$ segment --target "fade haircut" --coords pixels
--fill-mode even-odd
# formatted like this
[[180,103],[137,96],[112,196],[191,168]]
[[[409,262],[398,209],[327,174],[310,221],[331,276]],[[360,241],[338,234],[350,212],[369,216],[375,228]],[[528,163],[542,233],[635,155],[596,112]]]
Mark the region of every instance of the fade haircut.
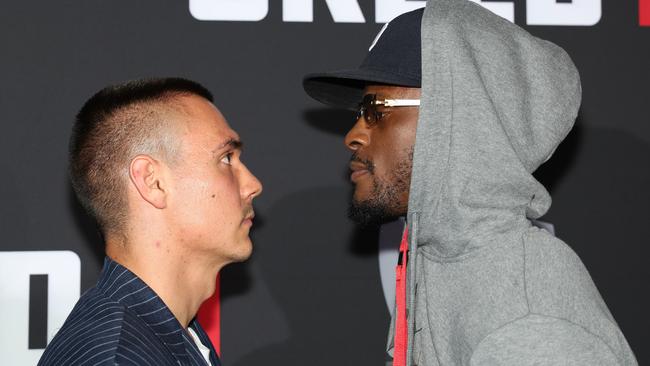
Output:
[[173,162],[180,144],[170,117],[170,111],[183,113],[185,110],[179,97],[196,95],[213,103],[213,96],[206,88],[195,82],[180,78],[157,78],[136,80],[104,88],[89,99],[78,113],[73,127],[69,148],[70,179],[77,197],[82,205],[96,220],[105,237],[108,232],[118,232],[123,229],[128,211],[128,204],[126,194],[130,163],[133,157],[143,153],[168,162]]

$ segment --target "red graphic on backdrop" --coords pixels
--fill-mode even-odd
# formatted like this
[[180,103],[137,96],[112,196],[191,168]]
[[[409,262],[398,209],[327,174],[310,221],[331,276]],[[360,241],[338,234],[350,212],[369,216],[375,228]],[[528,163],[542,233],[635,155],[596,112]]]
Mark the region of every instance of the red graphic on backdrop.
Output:
[[208,335],[217,353],[221,356],[220,343],[220,279],[217,275],[215,292],[210,298],[203,303],[199,310],[198,317],[199,322]]
[[642,26],[650,26],[650,0],[639,0],[639,24]]

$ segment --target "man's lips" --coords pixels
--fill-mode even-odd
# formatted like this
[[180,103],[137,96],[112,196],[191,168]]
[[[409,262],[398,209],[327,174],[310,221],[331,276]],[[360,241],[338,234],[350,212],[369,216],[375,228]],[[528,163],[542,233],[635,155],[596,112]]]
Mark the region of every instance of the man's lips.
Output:
[[350,181],[355,182],[363,176],[369,173],[369,171],[366,165],[355,161],[351,161],[349,165],[350,169],[352,172],[350,176]]
[[251,214],[246,215],[242,221],[242,224],[250,226],[252,226],[255,215],[254,213],[249,213]]

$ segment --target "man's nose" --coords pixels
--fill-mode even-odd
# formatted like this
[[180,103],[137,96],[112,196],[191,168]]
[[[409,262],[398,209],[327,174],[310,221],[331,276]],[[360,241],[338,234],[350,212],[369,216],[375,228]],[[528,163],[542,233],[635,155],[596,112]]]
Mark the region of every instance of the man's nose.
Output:
[[346,146],[352,151],[356,151],[362,147],[370,144],[370,136],[369,129],[362,115],[356,122],[352,128],[347,133],[344,141]]
[[262,193],[263,187],[261,183],[256,176],[254,176],[246,166],[242,164],[243,173],[244,181],[241,188],[242,199],[248,199],[252,200],[258,196]]

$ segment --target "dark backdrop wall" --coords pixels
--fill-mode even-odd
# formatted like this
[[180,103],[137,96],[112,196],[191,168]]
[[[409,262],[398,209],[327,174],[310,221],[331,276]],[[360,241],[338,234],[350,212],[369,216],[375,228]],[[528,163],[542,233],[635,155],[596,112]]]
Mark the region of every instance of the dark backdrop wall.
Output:
[[[226,365],[382,365],[389,315],[380,279],[379,242],[397,242],[400,230],[359,230],[345,216],[350,187],[346,177],[347,152],[341,140],[353,118],[351,113],[327,109],[308,99],[301,89],[301,77],[309,72],[357,66],[385,18],[402,7],[422,6],[423,2],[402,0],[321,1],[292,1],[240,0],[226,13],[223,0],[161,1],[87,1],[16,1],[0,4],[0,324],[5,328],[0,337],[0,352],[14,365],[33,364],[78,295],[94,284],[101,265],[103,247],[93,222],[78,208],[65,173],[67,143],[74,114],[91,94],[107,84],[140,77],[179,75],[199,81],[215,93],[216,103],[246,142],[244,160],[265,185],[264,193],[257,201],[258,221],[253,232],[256,252],[249,262],[228,267],[222,272],[222,355]],[[649,121],[650,47],[650,1],[582,0],[546,1],[541,10],[522,0],[484,4],[501,7],[514,21],[536,35],[559,44],[569,52],[581,73],[584,96],[578,124],[554,156],[536,175],[550,189],[555,202],[544,220],[553,224],[557,235],[569,243],[582,258],[642,365],[650,362],[650,352],[646,344],[650,334],[648,282],[650,181],[650,125]],[[219,17],[245,19],[249,21],[213,20]]]

